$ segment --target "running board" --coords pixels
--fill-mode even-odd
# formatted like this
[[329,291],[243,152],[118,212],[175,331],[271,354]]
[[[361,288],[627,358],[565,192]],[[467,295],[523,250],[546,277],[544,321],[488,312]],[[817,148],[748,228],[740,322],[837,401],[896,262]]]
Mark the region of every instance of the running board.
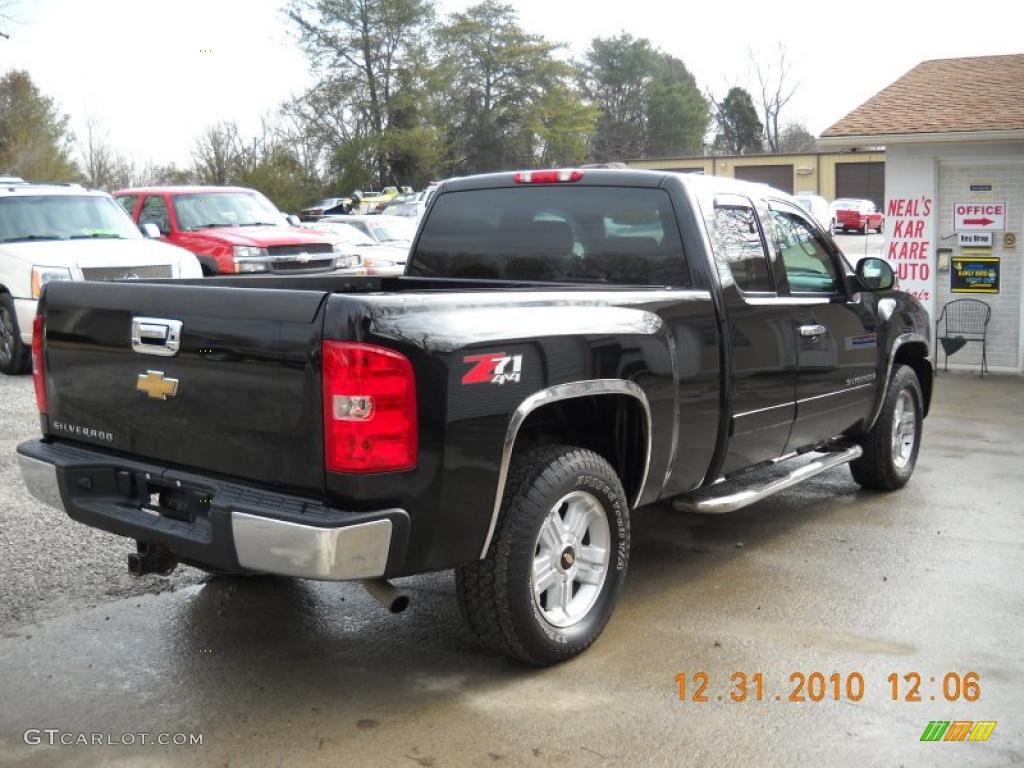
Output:
[[[712,485],[673,500],[673,507],[679,511],[710,514],[728,513],[740,509],[807,480],[835,467],[848,463],[860,457],[864,451],[858,444],[840,451],[828,453],[781,476],[754,487],[749,487],[749,478],[742,477]],[[746,487],[735,490],[742,482]]]

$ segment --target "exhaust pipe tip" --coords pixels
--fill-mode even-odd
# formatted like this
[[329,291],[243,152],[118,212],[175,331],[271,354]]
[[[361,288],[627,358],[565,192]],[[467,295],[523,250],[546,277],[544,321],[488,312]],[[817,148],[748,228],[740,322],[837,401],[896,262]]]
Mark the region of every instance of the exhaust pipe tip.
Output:
[[364,588],[380,605],[393,614],[403,613],[410,605],[410,595],[385,579],[368,579],[361,582]]

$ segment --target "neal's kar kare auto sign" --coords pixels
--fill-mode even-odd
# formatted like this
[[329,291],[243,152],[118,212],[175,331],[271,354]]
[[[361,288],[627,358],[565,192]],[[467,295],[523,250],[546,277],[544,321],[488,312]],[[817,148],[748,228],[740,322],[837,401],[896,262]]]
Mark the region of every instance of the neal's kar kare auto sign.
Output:
[[890,198],[886,210],[886,219],[893,224],[885,255],[897,276],[900,289],[914,296],[930,310],[932,304],[933,251],[928,224],[933,211],[933,200],[929,194],[915,197]]

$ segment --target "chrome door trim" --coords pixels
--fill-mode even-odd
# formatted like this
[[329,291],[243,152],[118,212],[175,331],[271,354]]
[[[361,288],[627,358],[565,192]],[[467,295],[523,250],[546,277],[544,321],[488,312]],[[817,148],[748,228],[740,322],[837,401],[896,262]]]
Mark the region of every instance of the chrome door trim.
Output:
[[180,348],[181,333],[183,322],[178,320],[137,316],[132,318],[131,329],[131,339],[133,351],[143,354],[162,356],[175,356]]
[[742,418],[776,409],[789,407],[790,408],[795,406],[795,400],[785,402],[733,414],[733,420]]
[[873,382],[869,382],[838,390],[804,398],[799,399],[795,402],[799,407],[799,404],[850,393],[874,386]]
[[493,536],[503,497],[513,450],[518,431],[531,412],[552,402],[594,395],[623,394],[633,397],[642,405],[646,419],[646,453],[642,478],[633,503],[638,504],[644,493],[649,472],[652,448],[652,419],[648,400],[642,389],[632,381],[621,379],[592,379],[557,385],[538,391],[520,403],[512,415],[505,437],[499,471],[495,501],[489,526],[480,555],[480,560],[485,557]]

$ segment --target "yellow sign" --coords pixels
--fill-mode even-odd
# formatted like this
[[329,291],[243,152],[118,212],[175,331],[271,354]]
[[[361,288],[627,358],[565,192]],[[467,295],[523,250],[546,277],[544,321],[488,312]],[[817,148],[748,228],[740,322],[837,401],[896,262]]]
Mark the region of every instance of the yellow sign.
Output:
[[166,400],[168,396],[173,397],[177,394],[179,379],[165,378],[163,372],[159,371],[148,370],[145,374],[139,374],[137,378],[136,389],[147,394],[150,399]]

